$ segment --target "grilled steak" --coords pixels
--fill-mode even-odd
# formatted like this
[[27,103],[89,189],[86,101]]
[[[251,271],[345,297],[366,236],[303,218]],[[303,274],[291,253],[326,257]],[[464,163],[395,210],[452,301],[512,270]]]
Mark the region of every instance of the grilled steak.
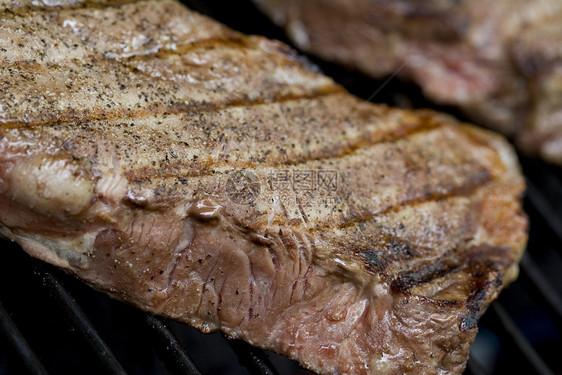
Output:
[[20,244],[27,253],[63,268],[114,297],[154,313],[181,320],[207,332],[217,330],[298,360],[302,365],[319,373],[376,374],[417,373],[461,374],[477,329],[477,320],[502,287],[515,278],[526,237],[526,220],[519,203],[524,184],[511,148],[501,137],[458,123],[450,117],[427,111],[406,111],[370,104],[354,97],[317,72],[285,46],[259,37],[246,37],[189,10],[174,1],[48,1],[0,0],[0,234]]
[[554,0],[504,0],[491,2],[484,0],[457,1],[447,0],[414,1],[409,0],[254,0],[276,23],[285,27],[295,44],[304,50],[330,60],[347,65],[379,79],[397,72],[399,76],[417,83],[428,97],[439,103],[458,106],[474,120],[510,135],[516,135],[522,149],[555,163],[562,164],[562,30],[562,2]]

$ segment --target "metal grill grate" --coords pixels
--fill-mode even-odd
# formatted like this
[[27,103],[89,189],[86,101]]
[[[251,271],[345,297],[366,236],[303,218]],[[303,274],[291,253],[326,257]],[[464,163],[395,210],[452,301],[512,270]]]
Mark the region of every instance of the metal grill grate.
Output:
[[[290,361],[236,340],[228,340],[217,334],[207,336],[181,324],[147,314],[106,297],[52,267],[30,258],[12,244],[0,241],[3,248],[0,268],[0,374],[97,373],[126,374],[215,374],[219,373],[275,375],[309,373]],[[562,245],[562,170],[532,159],[522,158],[523,169],[528,179],[528,191],[525,206],[532,222],[528,250],[521,263],[521,275],[513,285],[502,293],[498,302],[494,303],[480,322],[480,332],[473,347],[466,374],[485,375],[510,373],[562,374],[562,365],[557,357],[562,344]],[[193,8],[208,14],[244,32],[261,34],[279,39],[285,39],[280,31],[273,27],[248,2],[228,2],[223,0],[203,1],[185,1]],[[368,98],[378,83],[324,63],[319,63],[325,71],[356,94]],[[390,84],[376,100],[402,105],[405,91],[417,106],[429,106],[416,89],[399,83]]]

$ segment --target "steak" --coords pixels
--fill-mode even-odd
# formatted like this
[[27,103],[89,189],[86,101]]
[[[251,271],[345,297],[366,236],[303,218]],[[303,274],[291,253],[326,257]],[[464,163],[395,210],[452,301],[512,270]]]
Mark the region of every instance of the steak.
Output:
[[562,164],[562,18],[562,2],[555,0],[503,0],[491,2],[484,0],[433,0],[427,1],[397,0],[254,0],[276,23],[285,27],[290,37],[299,48],[332,61],[347,65],[373,77],[380,78],[396,74],[419,85],[427,97],[438,103],[457,106],[473,120],[516,137],[521,149],[557,164]]
[[519,201],[525,185],[512,149],[502,137],[458,122],[451,117],[425,110],[405,111],[356,99],[284,45],[259,37],[246,37],[188,9],[173,0],[123,1],[51,1],[0,0],[0,234],[18,243],[28,254],[60,267],[107,294],[152,313],[183,321],[205,332],[218,331],[290,357],[318,373],[365,374],[461,374],[477,329],[477,319],[504,286],[515,278],[526,239],[527,221]]

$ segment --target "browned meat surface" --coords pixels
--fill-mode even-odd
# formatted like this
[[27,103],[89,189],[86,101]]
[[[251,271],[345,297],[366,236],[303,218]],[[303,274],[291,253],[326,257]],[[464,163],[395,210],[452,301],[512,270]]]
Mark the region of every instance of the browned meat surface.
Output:
[[322,57],[357,69],[376,78],[386,77],[397,71],[402,78],[417,82],[427,96],[438,103],[457,106],[475,121],[501,131],[510,136],[516,135],[520,145],[526,152],[537,154],[551,162],[562,164],[562,2],[555,0],[433,0],[427,1],[399,0],[254,0],[276,23],[285,27],[289,35],[299,48]]
[[408,112],[362,102],[314,71],[283,45],[258,37],[245,37],[193,12],[174,1],[0,1],[0,234],[19,243],[29,254],[66,269],[97,288],[148,311],[184,321],[204,331],[222,330],[228,335],[284,354],[320,373],[365,374],[461,374],[465,365],[479,314],[517,274],[517,264],[526,240],[526,220],[519,203],[524,184],[511,148],[502,138],[429,111]]

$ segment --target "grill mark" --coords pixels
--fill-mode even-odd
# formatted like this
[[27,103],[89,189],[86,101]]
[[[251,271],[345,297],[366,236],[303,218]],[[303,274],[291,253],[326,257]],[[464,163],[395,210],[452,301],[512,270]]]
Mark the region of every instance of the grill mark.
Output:
[[[409,242],[386,233],[378,233],[376,246],[356,246],[353,242],[337,245],[346,253],[351,254],[364,262],[367,270],[372,273],[378,273],[383,271],[388,264],[395,263],[422,256],[432,250],[425,247],[411,244]],[[375,251],[374,248],[381,249],[380,251]]]
[[427,263],[414,270],[404,272],[398,275],[392,283],[391,281],[391,286],[394,290],[403,292],[422,284],[430,282],[437,278],[442,277],[455,272],[462,266],[462,262],[451,260],[451,256],[444,255],[445,258],[440,259],[433,263]]
[[[335,84],[330,84],[313,88],[307,93],[299,95],[292,94],[286,95],[273,92],[264,97],[259,97],[253,100],[242,97],[226,98],[222,101],[212,102],[204,101],[177,102],[167,106],[156,103],[150,104],[145,107],[134,109],[107,109],[100,107],[82,110],[77,110],[73,108],[44,114],[33,119],[23,121],[18,119],[0,118],[0,124],[6,128],[36,127],[71,122],[96,121],[104,121],[124,118],[135,120],[156,116],[213,111],[218,111],[233,107],[249,107],[267,104],[282,103],[306,99],[311,100],[326,96],[345,92],[344,88]],[[196,41],[184,47],[189,49],[190,45],[219,43],[251,43],[251,39],[234,36],[230,38],[214,38]],[[117,63],[125,69],[155,79],[142,71],[121,61],[102,54],[97,57],[112,63]],[[151,56],[149,55],[133,55],[130,59]],[[33,69],[29,74],[40,74],[36,72],[43,66],[39,66],[34,73]],[[54,68],[64,68],[57,64]]]
[[[131,67],[126,63],[136,61],[149,61],[155,59],[164,59],[171,56],[180,56],[194,51],[200,49],[207,49],[210,47],[239,47],[242,51],[249,50],[255,50],[265,55],[272,55],[282,61],[288,62],[296,67],[302,68],[304,73],[310,74],[309,68],[303,65],[303,63],[291,55],[291,50],[280,50],[278,54],[270,52],[259,47],[259,39],[252,37],[247,37],[237,32],[230,29],[225,29],[221,34],[209,38],[189,41],[187,43],[179,44],[175,49],[161,48],[156,51],[149,50],[145,53],[140,53],[123,56],[118,54],[113,55],[110,51],[104,52],[102,56],[111,58],[124,64],[125,67],[129,67],[141,73],[146,74],[133,67]],[[327,77],[319,76],[319,78],[325,79]],[[152,79],[156,78],[147,74]]]
[[497,291],[501,290],[503,284],[503,280],[499,269],[508,267],[508,262],[494,262],[484,263],[482,262],[477,264],[477,267],[473,267],[471,271],[472,279],[466,304],[467,308],[467,314],[462,318],[461,328],[465,330],[473,328],[477,325],[481,313],[482,308],[486,303],[490,295]]
[[44,115],[43,117],[30,120],[0,119],[0,123],[2,127],[11,129],[15,128],[34,127],[68,123],[73,122],[100,121],[115,120],[122,118],[133,121],[147,118],[153,116],[157,116],[203,112],[218,111],[234,107],[250,107],[269,104],[274,104],[302,100],[311,100],[326,96],[334,95],[343,92],[343,88],[336,86],[330,86],[317,89],[309,93],[298,95],[291,94],[274,96],[273,94],[271,98],[258,98],[255,100],[241,99],[230,99],[220,102],[209,102],[205,101],[197,102],[193,101],[188,103],[183,102],[179,102],[166,106],[154,104],[144,108],[136,109],[119,109],[107,110],[99,108],[88,109],[80,111],[72,109]]
[[146,0],[113,0],[107,3],[100,3],[93,1],[87,0],[77,4],[69,4],[65,6],[58,5],[46,6],[43,7],[39,6],[30,5],[13,8],[4,8],[0,13],[0,19],[5,15],[13,17],[27,17],[29,12],[41,12],[45,13],[58,12],[62,10],[87,9],[96,9],[119,8],[125,5],[134,3],[147,2]]
[[[423,123],[421,122],[409,127],[402,127],[388,131],[386,134],[370,134],[369,139],[361,138],[357,142],[342,146],[338,148],[322,149],[318,150],[311,155],[301,155],[291,159],[284,157],[264,163],[258,165],[263,168],[273,168],[283,166],[298,166],[309,162],[318,161],[323,161],[329,159],[339,159],[348,157],[362,149],[394,142],[400,140],[404,140],[411,136],[422,134],[434,130],[444,127],[445,125],[441,123]],[[163,168],[154,168],[149,166],[125,172],[125,176],[131,181],[147,181],[158,177],[164,179],[168,178],[191,177],[207,177],[213,175],[213,169],[220,168],[254,169],[258,163],[250,161],[245,161],[237,160],[234,162],[230,162],[223,160],[198,160],[197,164],[190,164],[179,162],[169,164]]]
[[[364,263],[366,272],[373,274],[381,274],[389,283],[394,291],[405,292],[412,288],[432,281],[437,278],[454,272],[465,266],[469,262],[478,266],[471,266],[475,277],[481,275],[477,272],[477,268],[482,266],[482,262],[492,262],[496,264],[505,266],[509,264],[504,255],[508,250],[501,248],[497,248],[484,244],[469,248],[477,250],[470,251],[463,247],[454,250],[448,254],[460,253],[459,262],[451,262],[450,255],[445,254],[448,258],[440,259],[434,264],[425,264],[416,270],[402,273],[395,276],[386,274],[385,269],[389,263],[395,263],[416,257],[416,253],[423,252],[423,247],[415,246],[408,242],[383,233],[379,242],[381,246],[396,246],[401,248],[390,257],[385,257],[381,254],[374,251],[372,247],[366,248],[358,248],[351,245],[347,247],[341,247],[342,251]],[[398,205],[373,213],[355,216],[353,220],[337,224],[324,222],[319,225],[309,229],[309,233],[323,231],[328,227],[336,225],[341,229],[356,224],[372,220],[376,217],[384,215],[392,211],[397,210],[428,202],[473,195],[493,181],[488,173],[489,178],[480,185],[475,185],[468,189],[464,187],[454,189],[446,194],[437,194],[429,196],[425,196],[421,199],[413,199],[402,202]],[[471,284],[471,292],[479,287]],[[490,260],[489,254],[495,254],[495,258]],[[487,270],[488,266],[482,268]]]
[[371,133],[366,136],[362,136],[357,142],[351,144],[343,145],[339,147],[332,145],[329,153],[324,150],[317,151],[315,155],[307,159],[303,157],[292,162],[281,163],[284,165],[295,165],[312,161],[316,161],[330,159],[340,159],[350,155],[362,149],[384,144],[392,143],[401,140],[405,140],[411,136],[418,135],[425,133],[444,127],[446,125],[439,122],[422,120],[417,123],[407,123],[400,126],[385,133],[381,132]]
[[[480,308],[484,303],[488,294],[484,285],[480,288],[476,289],[470,293],[467,299],[467,314],[463,318],[461,324],[461,329],[466,330],[476,327],[479,319],[480,312]],[[500,284],[498,287],[502,286]]]
[[[255,43],[249,38],[245,38],[233,31],[229,30],[225,30],[225,35],[211,37],[209,38],[196,40],[186,43],[178,45],[175,49],[161,48],[156,51],[149,51],[146,53],[141,53],[124,56],[115,55],[114,59],[123,60],[120,62],[126,62],[138,60],[144,61],[156,58],[162,59],[172,56],[180,56],[194,51],[198,49],[205,49],[209,47],[226,46],[230,47],[235,46],[242,48],[254,47]],[[111,52],[108,52],[109,56],[113,56]]]
[[[227,29],[223,34],[204,39],[193,40],[186,43],[180,44],[174,49],[164,48],[166,47],[159,48],[157,51],[147,50],[144,54],[141,50],[131,54],[121,54],[110,51],[96,51],[95,57],[101,60],[120,63],[122,67],[136,72],[148,77],[153,80],[158,78],[150,75],[128,64],[128,62],[157,60],[171,56],[180,56],[199,49],[205,49],[210,47],[225,46],[237,46],[241,49],[247,49],[256,48],[257,44],[252,38],[246,38],[231,30]],[[17,67],[18,63],[23,63],[33,68],[27,74],[45,74],[45,70],[42,73],[36,72],[42,68],[45,64],[54,69],[64,69],[65,67],[61,65],[52,63],[46,64],[35,63],[31,65],[28,60],[23,59],[21,60],[12,60],[10,65],[4,66],[7,68],[13,65]],[[285,56],[287,60],[290,60],[290,56]],[[86,48],[91,47],[86,44]],[[296,62],[291,59],[291,63]]]
[[221,37],[214,37],[206,39],[195,40],[189,43],[179,45],[177,49],[173,50],[165,48],[160,48],[155,52],[148,50],[144,52],[140,51],[129,54],[121,54],[109,51],[100,51],[96,57],[107,61],[111,63],[118,63],[120,67],[136,74],[142,75],[152,81],[169,82],[161,77],[155,77],[131,64],[136,61],[149,61],[170,56],[179,56],[194,50],[211,46],[214,43],[223,45],[223,46],[236,44],[242,48],[244,41],[242,37],[234,35],[234,31],[232,36],[224,35],[227,38]]
[[[204,100],[200,102],[191,101],[191,103],[179,102],[166,106],[156,103],[137,109],[118,109],[107,110],[100,106],[80,111],[73,108],[45,114],[34,119],[23,121],[15,119],[0,118],[0,122],[4,127],[11,128],[39,126],[76,121],[102,121],[126,117],[131,120],[146,118],[152,115],[191,113],[205,111],[216,111],[232,107],[251,106],[274,103],[281,103],[305,99],[313,99],[338,93],[345,92],[344,88],[335,84],[330,84],[312,88],[309,88],[310,92],[300,95],[291,94],[287,95],[273,92],[264,97],[259,97],[252,101],[244,97],[225,98],[225,100],[214,102],[208,102]],[[225,34],[220,36],[205,39],[195,40],[189,43],[179,45],[177,50],[161,49],[155,52],[134,54],[128,57],[112,56],[111,52],[104,53],[100,52],[95,56],[110,63],[116,63],[123,68],[154,80],[155,78],[143,71],[127,63],[127,61],[142,60],[148,60],[155,57],[160,58],[172,55],[180,55],[198,49],[218,44],[227,45],[234,45],[249,48],[257,46],[256,41],[249,37],[245,37],[232,30],[225,28]],[[26,73],[34,75],[43,68],[42,64],[37,64],[36,68]],[[289,55],[285,55],[286,60],[296,64],[296,60],[292,60]],[[124,0],[122,5],[135,2],[135,0]],[[55,64],[53,68],[64,69],[63,65]]]
[[[397,263],[423,255],[428,250],[421,246],[414,245],[409,242],[387,233],[378,233],[377,246],[386,249],[378,252],[373,250],[374,246],[368,247],[362,246],[357,247],[352,244],[338,244],[342,251],[364,262],[367,271],[371,273],[384,273],[388,263]],[[448,199],[474,195],[492,181],[491,178],[480,184],[473,187],[469,193],[467,188],[453,190],[447,194],[426,196],[422,199],[415,199],[402,202],[396,207],[388,208],[375,213],[355,216],[353,221],[343,223],[338,228],[343,228],[371,220],[379,216],[383,216],[393,211],[432,201]],[[440,259],[435,263],[425,266],[417,273],[409,275],[406,271],[401,279],[394,281],[396,289],[405,290],[417,285],[414,281],[420,280],[429,282],[435,278],[455,271],[459,267],[446,263],[448,258]],[[323,223],[323,225],[310,229],[310,231],[322,231],[332,223]],[[480,250],[472,257],[477,258],[492,252]],[[462,253],[466,256],[466,249],[462,247],[454,250],[455,253]],[[495,249],[486,245],[480,245],[477,249]],[[497,248],[495,252],[502,250]]]
[[430,283],[436,279],[457,272],[465,272],[467,276],[466,284],[469,309],[466,322],[462,322],[468,329],[476,323],[479,310],[489,293],[488,289],[495,290],[502,285],[501,275],[498,269],[504,269],[509,265],[511,258],[505,256],[509,253],[509,249],[494,247],[484,243],[467,248],[453,249],[433,263],[426,263],[413,270],[400,273],[389,280],[391,288],[396,292],[406,292],[415,287]]
[[482,168],[470,177],[467,184],[455,187],[442,194],[431,193],[429,194],[424,193],[420,196],[405,200],[395,205],[390,206],[382,210],[373,213],[367,211],[356,213],[352,217],[347,220],[344,218],[338,228],[343,229],[353,225],[371,220],[376,217],[382,216],[392,212],[396,213],[405,208],[433,201],[439,201],[456,197],[469,197],[477,193],[481,189],[493,181],[492,176],[487,169]]

